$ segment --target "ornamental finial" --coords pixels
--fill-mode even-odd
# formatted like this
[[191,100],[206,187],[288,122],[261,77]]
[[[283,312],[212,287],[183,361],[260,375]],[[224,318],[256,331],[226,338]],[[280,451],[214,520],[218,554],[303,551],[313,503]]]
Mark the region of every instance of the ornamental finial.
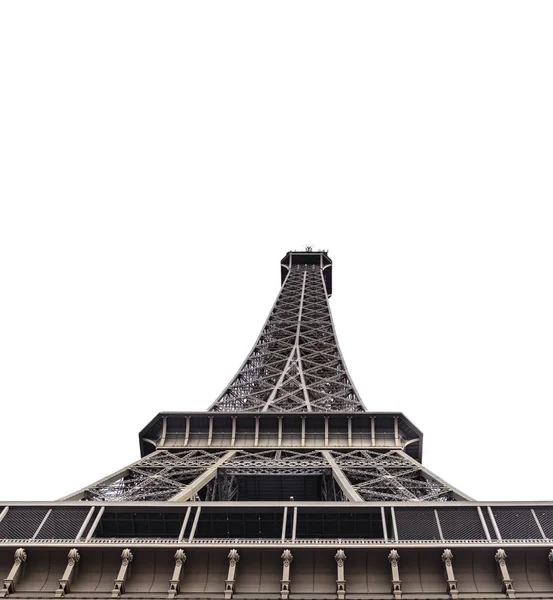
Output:
[[80,558],[80,554],[78,550],[79,549],[74,548],[69,551],[68,556],[67,554],[70,563],[74,564],[79,562]]
[[186,561],[186,555],[183,549],[178,549],[175,553],[174,557],[176,562],[177,563],[181,565]]
[[442,560],[445,564],[448,560],[450,562],[454,559],[452,551],[449,549],[445,549],[442,554]]
[[129,550],[128,548],[123,550],[121,555],[122,561],[124,565],[127,565],[132,562],[133,559],[133,555],[130,549]]
[[399,561],[400,557],[397,551],[398,550],[392,549],[389,554],[388,556],[388,560],[392,563],[396,563]]
[[289,549],[285,549],[282,554],[281,557],[285,566],[289,566],[290,564],[293,560],[293,556],[290,550]]
[[231,565],[236,565],[240,559],[240,555],[236,549],[231,549],[228,556],[229,561]]
[[504,549],[498,549],[495,555],[495,559],[499,564],[502,560],[503,562],[507,559],[507,555]]
[[336,552],[335,557],[334,557],[338,565],[339,566],[343,566],[344,561],[346,560],[346,556],[344,550],[340,549]]
[[20,548],[15,551],[14,556],[15,560],[20,562],[18,563],[26,562],[27,559],[27,555],[25,550],[26,549]]

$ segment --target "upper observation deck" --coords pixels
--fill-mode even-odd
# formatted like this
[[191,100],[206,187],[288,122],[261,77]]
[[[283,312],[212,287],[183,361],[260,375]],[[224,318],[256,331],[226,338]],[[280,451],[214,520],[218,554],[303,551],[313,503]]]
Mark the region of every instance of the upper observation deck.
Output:
[[281,284],[283,284],[291,268],[309,265],[320,268],[322,271],[326,289],[327,296],[330,297],[332,293],[332,261],[328,256],[328,251],[324,250],[315,251],[309,250],[304,251],[289,251],[281,261]]

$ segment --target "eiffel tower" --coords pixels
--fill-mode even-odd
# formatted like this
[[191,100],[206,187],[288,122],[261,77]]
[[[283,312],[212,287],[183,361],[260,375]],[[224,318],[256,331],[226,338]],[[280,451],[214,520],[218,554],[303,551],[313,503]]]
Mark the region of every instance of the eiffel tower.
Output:
[[56,502],[0,503],[0,566],[4,579],[0,596],[18,598],[76,597],[83,598],[291,599],[337,599],[553,598],[553,503],[479,503],[422,466],[422,433],[401,413],[368,413],[349,375],[336,338],[328,300],[332,293],[332,263],[326,251],[302,251],[289,251],[281,262],[281,289],[258,338],[240,369],[206,412],[166,412],[158,414],[140,433],[140,460]]

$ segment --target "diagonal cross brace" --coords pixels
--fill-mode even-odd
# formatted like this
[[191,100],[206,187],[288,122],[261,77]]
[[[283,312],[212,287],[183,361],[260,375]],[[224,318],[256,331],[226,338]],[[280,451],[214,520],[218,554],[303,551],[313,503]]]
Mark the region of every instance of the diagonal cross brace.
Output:
[[232,450],[228,452],[215,463],[205,471],[191,483],[174,496],[170,498],[170,501],[176,501],[183,502],[188,500],[195,495],[211,480],[216,477],[218,468],[231,458],[236,454],[236,450]]

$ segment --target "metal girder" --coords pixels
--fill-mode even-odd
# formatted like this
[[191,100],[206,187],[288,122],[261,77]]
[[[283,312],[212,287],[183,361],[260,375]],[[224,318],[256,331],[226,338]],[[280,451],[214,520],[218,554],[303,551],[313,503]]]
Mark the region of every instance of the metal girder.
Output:
[[243,473],[251,473],[260,474],[268,472],[280,471],[299,472],[306,471],[311,472],[331,467],[325,457],[319,451],[297,451],[286,449],[287,450],[238,451],[225,465],[225,469],[229,471],[235,471]]

